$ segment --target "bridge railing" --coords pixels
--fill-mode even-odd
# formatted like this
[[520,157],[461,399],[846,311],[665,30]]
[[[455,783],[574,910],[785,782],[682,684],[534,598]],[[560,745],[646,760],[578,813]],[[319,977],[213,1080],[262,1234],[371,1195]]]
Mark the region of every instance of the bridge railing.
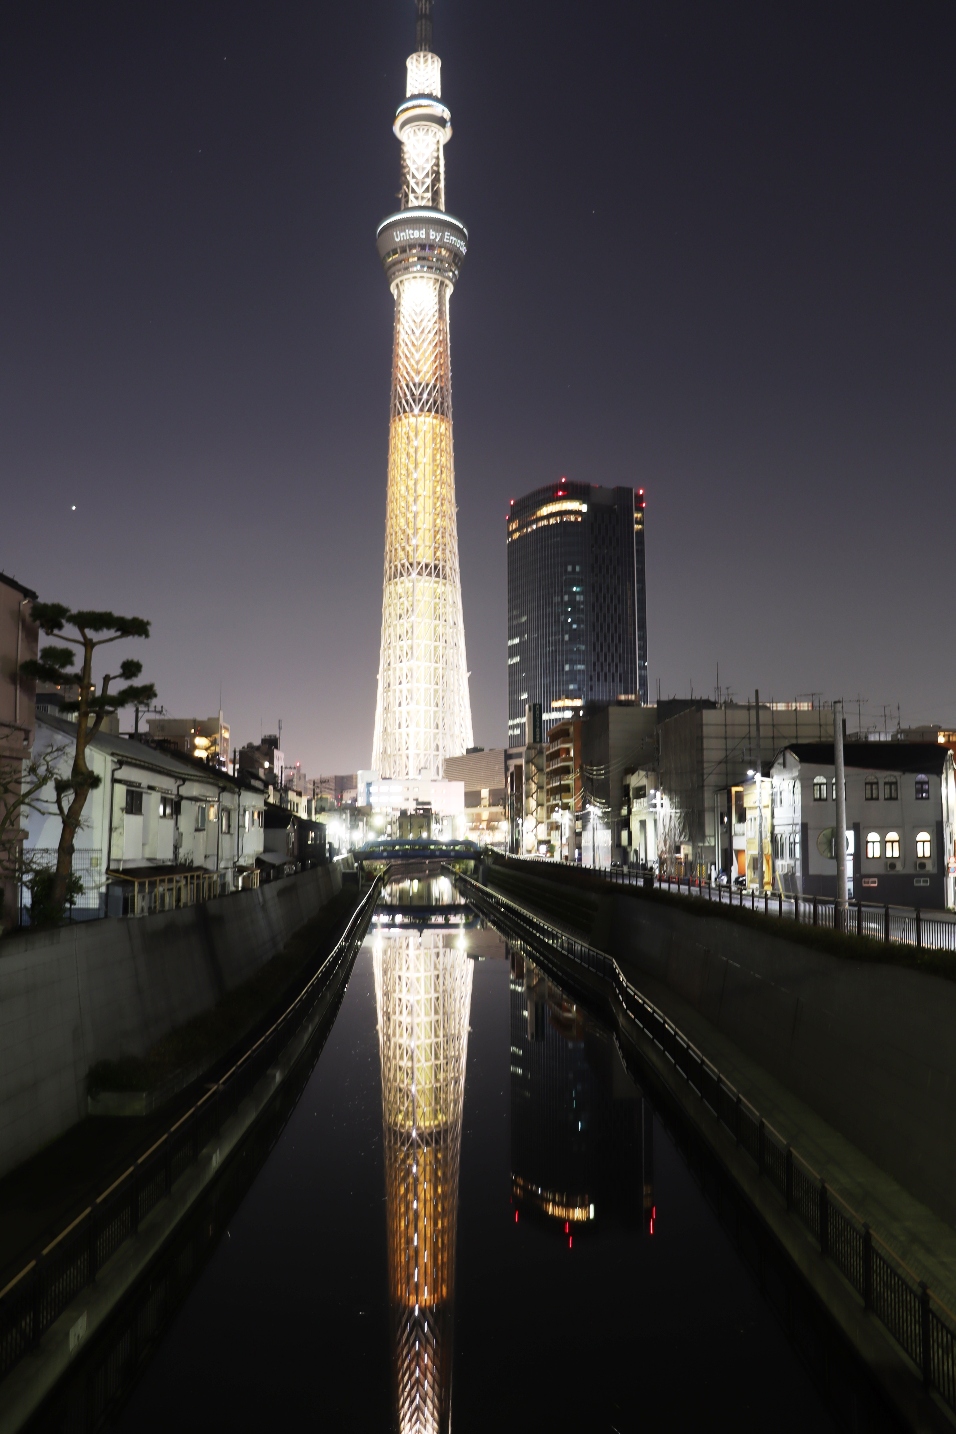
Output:
[[669,1019],[632,984],[612,957],[564,932],[500,894],[461,874],[457,879],[471,903],[507,935],[527,945],[537,960],[554,952],[609,983],[621,1009],[657,1047],[754,1164],[760,1177],[767,1180],[782,1198],[788,1211],[800,1220],[824,1256],[836,1266],[860,1298],[914,1364],[926,1387],[933,1389],[956,1412],[956,1317],[872,1228]]
[[903,944],[934,951],[956,951],[956,913],[850,900],[841,927],[835,901],[831,898],[803,896],[705,882],[693,877],[669,878],[628,867],[587,867],[543,857],[509,856],[505,858],[508,865],[528,864],[560,869],[562,873],[589,874],[619,887],[656,889],[774,918],[833,930],[840,929],[848,936],[865,936],[889,944]]
[[38,1347],[43,1336],[125,1241],[135,1234],[144,1220],[171,1192],[180,1178],[221,1130],[311,1014],[335,971],[355,954],[364,939],[384,878],[376,879],[352,915],[340,939],[296,999],[236,1062],[233,1067],[62,1231],[47,1243],[0,1290],[0,1381],[26,1354]]

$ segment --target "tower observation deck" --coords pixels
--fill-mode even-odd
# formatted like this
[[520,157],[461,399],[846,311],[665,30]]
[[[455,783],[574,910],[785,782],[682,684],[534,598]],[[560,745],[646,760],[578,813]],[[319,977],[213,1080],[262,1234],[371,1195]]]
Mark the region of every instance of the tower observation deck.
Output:
[[459,570],[453,457],[449,301],[469,245],[466,226],[445,211],[444,148],[452,134],[449,111],[441,101],[440,59],[431,51],[431,0],[417,0],[416,50],[407,60],[406,98],[398,107],[393,129],[401,144],[402,186],[401,210],[386,217],[377,231],[377,246],[395,302],[381,647],[372,766],[383,778],[442,778],[445,758],[463,753],[473,742]]

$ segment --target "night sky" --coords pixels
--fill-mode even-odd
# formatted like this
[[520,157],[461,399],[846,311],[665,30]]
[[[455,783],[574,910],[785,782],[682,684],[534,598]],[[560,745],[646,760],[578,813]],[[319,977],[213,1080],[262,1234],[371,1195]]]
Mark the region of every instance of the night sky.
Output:
[[[459,532],[476,743],[501,746],[506,734],[504,514],[510,497],[557,478],[646,487],[650,685],[668,695],[727,688],[786,700],[814,692],[870,700],[863,717],[956,723],[952,624],[956,352],[956,24],[952,4],[566,3],[436,0],[435,40],[455,133],[448,150],[448,207],[469,225],[472,245],[452,307]],[[414,33],[413,3],[164,3],[7,4],[0,52],[0,566],[48,599],[133,613],[153,620],[144,668],[172,715],[207,716],[221,703],[239,744],[283,724],[284,747],[311,775],[369,764],[380,627],[392,301],[374,249],[375,225],[396,206],[400,149],[390,130]]]

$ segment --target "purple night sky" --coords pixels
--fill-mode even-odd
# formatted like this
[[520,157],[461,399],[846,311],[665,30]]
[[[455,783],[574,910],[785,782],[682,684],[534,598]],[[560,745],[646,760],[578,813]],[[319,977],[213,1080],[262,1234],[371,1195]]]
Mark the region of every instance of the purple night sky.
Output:
[[[812,692],[868,699],[871,721],[900,702],[903,720],[956,723],[952,623],[956,344],[956,27],[951,3],[620,3],[436,0],[435,41],[456,133],[447,153],[449,208],[469,225],[472,247],[451,309],[461,564],[476,743],[501,746],[506,734],[504,514],[510,497],[558,477],[647,487],[649,656],[652,693],[712,692],[716,683],[784,700]],[[392,301],[374,251],[375,226],[396,204],[400,151],[390,129],[415,31],[412,0],[343,5],[165,2],[161,5],[7,5],[0,66],[0,567],[51,600],[134,613],[154,623],[143,671],[172,715],[207,716],[222,702],[235,744],[283,726],[285,752],[312,775],[369,764],[380,627]]]

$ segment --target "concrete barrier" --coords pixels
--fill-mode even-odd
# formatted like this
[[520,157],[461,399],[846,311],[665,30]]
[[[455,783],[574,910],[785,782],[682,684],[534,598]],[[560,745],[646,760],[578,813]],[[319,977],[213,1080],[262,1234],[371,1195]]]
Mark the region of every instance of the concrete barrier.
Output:
[[[612,887],[606,893],[580,892],[579,916],[590,941],[626,963],[638,984],[641,971],[675,992],[938,1215],[956,1225],[956,983],[927,973],[831,956],[721,918],[688,912],[676,904],[615,893]],[[550,879],[493,866],[488,873],[492,885],[548,914],[554,888]]]
[[192,907],[143,918],[109,919],[19,934],[0,941],[0,1176],[22,1162],[87,1114],[87,1072],[97,1060],[145,1054],[160,1037],[207,1009],[260,968],[341,888],[341,872],[334,864]]

